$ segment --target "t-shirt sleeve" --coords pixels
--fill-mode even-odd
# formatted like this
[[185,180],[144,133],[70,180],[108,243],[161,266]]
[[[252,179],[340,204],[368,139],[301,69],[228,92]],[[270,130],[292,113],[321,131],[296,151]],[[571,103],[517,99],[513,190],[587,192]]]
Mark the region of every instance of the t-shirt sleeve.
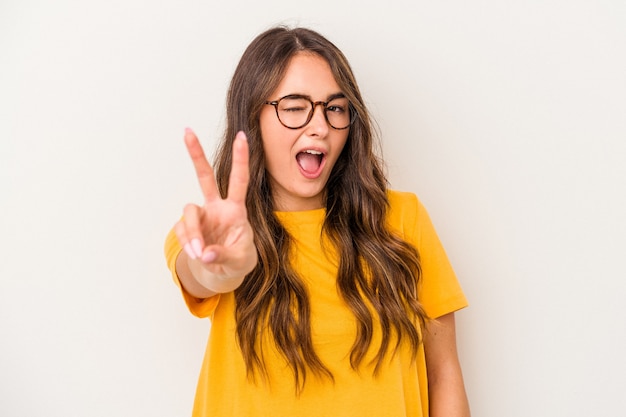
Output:
[[468,303],[451,264],[437,234],[427,211],[415,195],[411,193],[399,193],[395,192],[390,199],[392,206],[392,217],[396,218],[406,240],[417,248],[420,257],[421,275],[418,285],[418,299],[422,304],[428,316],[433,319],[466,307]]
[[172,228],[166,237],[165,242],[164,249],[167,265],[171,272],[174,281],[181,291],[184,300],[191,313],[197,317],[204,318],[211,316],[216,308],[220,298],[219,294],[206,299],[199,299],[189,294],[182,285],[176,271],[176,261],[182,250],[182,248]]

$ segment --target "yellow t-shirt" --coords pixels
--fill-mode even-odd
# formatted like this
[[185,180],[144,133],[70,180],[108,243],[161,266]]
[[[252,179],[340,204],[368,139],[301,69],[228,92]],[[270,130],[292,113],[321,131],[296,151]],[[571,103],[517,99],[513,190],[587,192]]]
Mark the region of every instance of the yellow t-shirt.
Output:
[[[308,372],[304,391],[296,397],[292,371],[272,343],[270,334],[263,335],[264,355],[269,375],[268,382],[258,378],[255,383],[248,378],[236,338],[234,311],[235,303],[233,292],[222,294],[200,301],[181,290],[190,312],[199,317],[209,317],[212,322],[210,335],[198,382],[193,412],[193,417],[354,417],[428,417],[427,379],[424,352],[421,346],[415,361],[407,344],[403,344],[396,355],[387,354],[384,368],[374,377],[368,359],[373,358],[379,346],[380,329],[376,327],[369,353],[358,372],[350,368],[349,355],[356,333],[355,318],[341,298],[336,287],[337,261],[329,258],[329,251],[322,250],[320,235],[325,209],[299,212],[278,212],[277,217],[295,240],[294,266],[306,284],[310,295],[312,336],[316,352],[333,374],[334,382]],[[418,287],[418,297],[429,317],[436,318],[467,306],[466,299],[426,211],[414,194],[389,191],[391,207],[388,224],[417,249],[421,256],[422,278]],[[182,248],[171,231],[165,243],[166,258],[176,283],[180,286],[175,270],[175,261]]]

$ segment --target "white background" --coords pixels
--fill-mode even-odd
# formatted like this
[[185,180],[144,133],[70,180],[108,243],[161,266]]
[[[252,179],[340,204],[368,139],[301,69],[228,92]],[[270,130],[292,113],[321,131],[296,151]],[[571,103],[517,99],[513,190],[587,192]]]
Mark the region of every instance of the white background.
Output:
[[619,416],[626,410],[626,347],[624,301],[626,294],[626,3],[620,0],[464,1],[236,1],[60,0],[54,1],[0,0],[0,415],[4,417],[61,416],[188,416],[210,323],[189,316],[168,273],[162,253],[163,238],[188,201],[199,202],[199,192],[181,139],[185,126],[194,128],[210,151],[222,131],[226,86],[243,49],[259,32],[278,22],[315,28],[336,43],[350,59],[364,95],[383,132],[383,149],[393,187],[417,193],[429,210],[472,306],[458,314],[459,347],[474,416]]

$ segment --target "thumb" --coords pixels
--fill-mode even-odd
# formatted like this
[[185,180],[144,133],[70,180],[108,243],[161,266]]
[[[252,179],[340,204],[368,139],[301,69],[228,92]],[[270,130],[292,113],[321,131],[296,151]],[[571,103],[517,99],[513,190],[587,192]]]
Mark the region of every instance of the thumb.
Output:
[[218,251],[213,247],[209,247],[211,248],[205,248],[200,259],[201,259],[203,263],[214,263],[218,261],[219,255]]

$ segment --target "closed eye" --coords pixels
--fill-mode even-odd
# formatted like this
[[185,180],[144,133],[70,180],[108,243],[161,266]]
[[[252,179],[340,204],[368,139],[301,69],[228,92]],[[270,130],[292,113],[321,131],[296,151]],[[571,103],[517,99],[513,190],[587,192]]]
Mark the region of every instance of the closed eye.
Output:
[[286,108],[281,108],[281,111],[292,112],[300,112],[307,111],[310,109],[307,107],[284,107]]

